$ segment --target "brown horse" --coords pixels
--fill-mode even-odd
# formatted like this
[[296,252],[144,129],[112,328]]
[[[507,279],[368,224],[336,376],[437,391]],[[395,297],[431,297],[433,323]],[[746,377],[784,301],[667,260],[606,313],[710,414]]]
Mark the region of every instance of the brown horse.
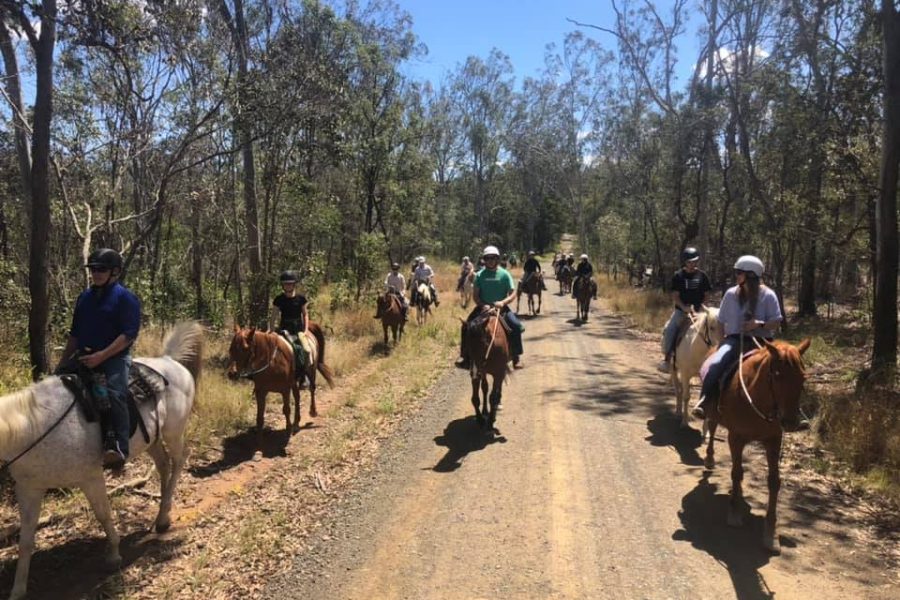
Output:
[[377,298],[377,312],[382,324],[384,336],[384,344],[387,348],[388,340],[388,329],[391,329],[394,344],[396,345],[402,337],[405,321],[403,314],[401,298],[389,291]]
[[[540,314],[542,302],[542,291],[543,283],[541,274],[534,273],[525,281],[520,284],[517,291],[517,303],[516,312],[519,313],[519,306],[521,297],[523,293],[527,294],[527,303],[530,314],[535,315]],[[535,309],[534,301],[533,297],[536,295],[538,299],[537,308]]]
[[[498,309],[493,308],[486,311],[468,326],[466,337],[467,352],[472,364],[470,372],[472,385],[472,401],[477,422],[490,433],[494,432],[497,409],[501,401],[503,381],[509,372],[509,363],[511,356],[506,332]],[[492,388],[489,396],[487,375],[492,376]],[[479,399],[479,387],[482,392]]]
[[[286,432],[295,433],[300,430],[300,385],[304,374],[309,379],[310,401],[309,417],[317,417],[315,397],[317,370],[324,376],[329,385],[333,387],[333,374],[324,361],[325,349],[325,336],[317,323],[309,322],[312,352],[310,364],[302,374],[296,374],[293,348],[281,335],[272,332],[234,326],[234,334],[229,351],[229,364],[226,375],[233,381],[243,377],[254,382],[253,392],[257,403],[256,431],[261,435],[264,423],[265,400],[268,393],[280,393],[283,400],[283,411],[286,421]],[[293,427],[291,421],[290,394],[295,400]]]
[[768,464],[768,484],[769,496],[764,531],[764,545],[771,553],[780,554],[780,546],[776,530],[776,505],[781,482],[779,470],[783,433],[799,430],[800,422],[799,400],[806,376],[801,356],[811,344],[808,339],[795,346],[783,341],[765,342],[761,349],[741,361],[739,370],[723,389],[717,410],[708,410],[709,440],[704,466],[711,469],[715,464],[713,447],[717,425],[721,422],[728,430],[728,440],[732,461],[732,489],[728,514],[728,525],[741,526],[743,497],[742,491],[743,467],[743,449],[750,441],[759,441],[764,445]]
[[596,292],[596,282],[590,278],[578,277],[574,284],[574,288],[577,306],[577,318],[584,322],[588,320],[589,309],[591,300]]
[[571,293],[572,279],[572,268],[564,262],[558,269],[556,277],[559,283],[560,289],[560,295],[564,296]]

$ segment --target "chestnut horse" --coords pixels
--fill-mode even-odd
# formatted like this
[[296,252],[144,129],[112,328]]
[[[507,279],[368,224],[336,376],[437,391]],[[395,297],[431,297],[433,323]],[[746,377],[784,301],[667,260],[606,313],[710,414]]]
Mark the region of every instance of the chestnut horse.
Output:
[[395,346],[402,337],[405,322],[402,309],[402,300],[394,293],[388,291],[377,298],[377,312],[382,324],[384,336],[384,344],[387,348],[388,340],[388,328],[392,329],[391,330]]
[[799,401],[806,376],[801,356],[809,347],[811,341],[807,338],[796,347],[784,341],[766,342],[759,350],[741,360],[738,371],[722,390],[717,409],[708,410],[709,436],[705,465],[710,470],[714,465],[714,442],[716,429],[719,423],[728,428],[728,440],[732,461],[732,488],[728,513],[728,525],[742,526],[742,509],[743,449],[749,442],[758,441],[764,445],[767,459],[769,496],[763,538],[765,548],[775,554],[781,553],[776,528],[776,504],[781,483],[779,465],[784,431],[797,431],[801,426]]
[[[509,372],[509,363],[511,356],[505,327],[498,309],[491,307],[467,326],[466,343],[468,355],[471,359],[472,402],[477,422],[490,433],[494,432],[497,409],[501,401],[503,382]],[[492,376],[492,389],[488,395],[488,375]],[[479,387],[483,396],[479,399]]]
[[559,267],[557,271],[556,277],[559,283],[560,289],[560,295],[563,296],[571,292],[572,280],[572,269],[567,263],[562,263]]
[[[518,314],[519,310],[520,299],[523,293],[527,294],[527,303],[530,314],[535,315],[540,314],[542,302],[542,277],[539,273],[534,273],[525,281],[520,284],[517,290],[517,301],[516,311]],[[538,300],[536,309],[533,297],[536,295]]]
[[[324,361],[325,349],[325,336],[317,323],[309,322],[309,331],[312,350],[311,363],[302,374],[295,374],[294,351],[290,344],[278,333],[234,326],[234,334],[229,351],[228,379],[235,380],[242,378],[250,379],[254,384],[253,392],[257,403],[256,431],[260,436],[264,426],[265,400],[268,393],[280,393],[283,400],[283,411],[286,421],[286,432],[295,433],[300,430],[300,387],[303,374],[309,379],[310,402],[309,417],[317,417],[315,397],[317,370],[324,376],[329,385],[333,387],[333,374]],[[292,428],[290,400],[293,393],[295,408]]]

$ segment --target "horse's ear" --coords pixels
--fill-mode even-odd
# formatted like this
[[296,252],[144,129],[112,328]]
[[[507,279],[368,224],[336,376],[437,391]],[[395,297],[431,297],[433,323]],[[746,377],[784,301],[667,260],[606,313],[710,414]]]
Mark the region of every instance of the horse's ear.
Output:
[[802,341],[797,347],[797,348],[801,355],[809,348],[811,344],[811,340],[808,338]]
[[248,331],[247,337],[248,339],[252,339],[256,331],[256,327],[250,327]]
[[240,328],[236,321],[233,325],[233,329],[234,333],[236,333],[240,332]]
[[775,359],[777,359],[780,357],[780,353],[778,347],[766,339],[761,339],[766,348]]

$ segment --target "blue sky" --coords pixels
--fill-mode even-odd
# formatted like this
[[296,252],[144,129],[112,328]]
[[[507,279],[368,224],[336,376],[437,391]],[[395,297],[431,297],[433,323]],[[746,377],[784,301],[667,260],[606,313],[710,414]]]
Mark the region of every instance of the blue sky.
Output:
[[[471,55],[486,57],[494,46],[509,56],[515,71],[517,85],[527,76],[534,76],[542,68],[545,45],[553,41],[560,48],[566,34],[576,28],[568,19],[610,27],[614,25],[614,13],[608,0],[397,0],[398,4],[413,16],[413,30],[430,50],[426,58],[410,61],[405,68],[406,73],[417,79],[426,79],[438,84],[443,76]],[[680,79],[685,82],[698,49],[691,32],[679,42],[684,57],[679,66]],[[612,36],[592,29],[583,29],[585,34],[598,40],[607,48],[615,50],[616,42]],[[656,4],[663,10],[669,5],[669,0],[656,0]]]

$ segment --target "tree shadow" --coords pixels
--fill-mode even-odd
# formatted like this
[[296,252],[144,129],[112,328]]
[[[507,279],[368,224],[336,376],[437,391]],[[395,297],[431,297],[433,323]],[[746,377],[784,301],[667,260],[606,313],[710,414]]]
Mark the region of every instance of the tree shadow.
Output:
[[479,451],[494,443],[506,443],[506,438],[501,435],[494,435],[487,432],[480,426],[473,415],[468,417],[453,420],[445,427],[443,435],[434,438],[435,445],[444,446],[448,449],[445,454],[431,470],[438,472],[447,473],[457,470],[462,465],[462,461],[469,453]]
[[[38,550],[32,557],[28,587],[28,598],[74,599],[118,597],[121,593],[121,571],[140,560],[146,569],[146,563],[161,563],[178,557],[181,553],[180,547],[184,541],[180,537],[169,534],[161,536],[143,529],[123,536],[120,542],[121,565],[118,571],[108,569],[103,562],[107,546],[105,537],[75,539],[49,548]],[[12,589],[17,557],[0,563],[0,588],[7,590]]]
[[697,449],[701,447],[703,443],[701,432],[689,427],[682,427],[680,418],[669,412],[655,415],[653,419],[647,421],[647,428],[651,435],[645,438],[651,445],[661,447],[671,447],[676,450],[683,464],[691,466],[703,466],[703,460]]
[[587,324],[587,322],[586,321],[582,321],[579,317],[574,317],[576,318],[568,319],[566,322],[573,325],[577,327],[581,327]]
[[726,521],[729,502],[729,494],[717,494],[717,485],[709,482],[710,472],[706,471],[695,488],[682,498],[682,509],[678,512],[683,528],[673,532],[672,540],[690,542],[694,548],[704,551],[726,567],[731,578],[736,596],[739,600],[757,600],[774,598],[774,594],[758,571],[769,562],[771,556],[762,546],[764,517],[752,514],[745,505],[743,527],[729,527]]
[[[233,468],[242,463],[253,459],[257,451],[261,452],[262,456],[266,458],[283,457],[287,456],[286,448],[291,438],[290,433],[283,430],[274,430],[265,427],[259,435],[255,429],[245,431],[224,439],[222,443],[223,452],[221,458],[209,463],[192,465],[188,470],[191,475],[198,478],[205,478]],[[308,429],[314,426],[310,422],[300,429]]]

